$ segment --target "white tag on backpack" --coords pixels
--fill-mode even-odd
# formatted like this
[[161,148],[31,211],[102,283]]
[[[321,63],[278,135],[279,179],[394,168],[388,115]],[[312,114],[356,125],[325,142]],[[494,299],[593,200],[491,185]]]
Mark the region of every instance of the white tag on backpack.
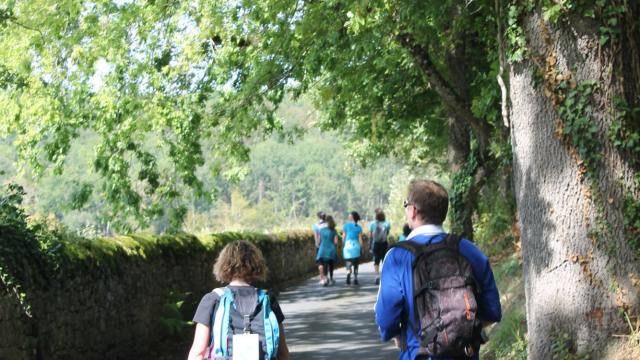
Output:
[[233,360],[259,360],[259,334],[239,334],[237,335],[233,335],[232,344],[233,342]]

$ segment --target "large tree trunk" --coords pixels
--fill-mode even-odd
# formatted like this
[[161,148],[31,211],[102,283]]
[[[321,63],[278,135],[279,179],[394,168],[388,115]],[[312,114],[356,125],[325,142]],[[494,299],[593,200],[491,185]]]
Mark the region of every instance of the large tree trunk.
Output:
[[[452,176],[452,181],[461,170],[464,165],[468,160],[471,152],[471,134],[468,126],[462,118],[451,114],[448,121],[449,129],[448,154],[448,161],[449,171]],[[445,57],[445,62],[452,86],[454,88],[460,99],[469,99],[469,85],[465,77],[466,72],[465,49],[465,40],[461,35],[452,50]],[[465,206],[450,210],[456,213],[452,218],[456,223],[452,224],[452,230],[457,233],[471,239],[473,238],[473,223],[472,216],[477,206],[477,202],[468,203],[469,197],[469,188],[463,196],[463,202]],[[465,102],[463,105],[470,108],[469,104]],[[457,185],[452,183],[452,187]]]
[[[611,105],[615,96],[629,96],[620,92],[623,81],[616,53],[599,48],[598,22],[579,17],[565,17],[553,25],[545,24],[538,10],[523,16],[522,23],[528,39],[529,59],[510,68],[510,84],[513,160],[515,189],[521,232],[530,359],[552,359],[552,343],[563,343],[572,351],[587,352],[597,359],[614,339],[611,334],[625,332],[620,310],[637,316],[639,293],[637,278],[640,269],[637,258],[629,246],[629,234],[624,232],[623,195],[630,194],[638,200],[638,189],[633,180],[635,169],[611,144],[607,132],[612,119]],[[568,72],[572,72],[571,81],[595,80],[600,90],[589,96],[594,110],[586,115],[597,124],[597,137],[602,160],[597,162],[597,171],[585,169],[578,154],[567,138],[559,135],[558,107],[564,100],[555,90],[554,83]],[[624,84],[640,82],[639,73],[625,74]]]

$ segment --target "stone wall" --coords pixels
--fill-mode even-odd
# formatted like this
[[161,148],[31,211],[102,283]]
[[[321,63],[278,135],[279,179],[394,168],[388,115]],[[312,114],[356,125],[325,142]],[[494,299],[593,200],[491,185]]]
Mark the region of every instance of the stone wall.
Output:
[[227,233],[210,235],[200,238],[189,235],[170,237],[135,236],[112,239],[88,240],[81,244],[75,243],[65,251],[63,266],[47,276],[46,280],[22,284],[31,316],[27,316],[23,306],[5,289],[0,289],[0,360],[45,359],[105,359],[148,358],[155,345],[168,337],[168,328],[161,323],[163,318],[175,318],[168,305],[179,299],[185,300],[182,312],[184,319],[189,320],[202,295],[221,284],[214,283],[212,265],[218,253],[225,244],[236,239],[247,239],[259,246],[267,259],[270,271],[266,287],[277,289],[294,280],[305,277],[315,270],[313,238],[311,233],[268,235]]

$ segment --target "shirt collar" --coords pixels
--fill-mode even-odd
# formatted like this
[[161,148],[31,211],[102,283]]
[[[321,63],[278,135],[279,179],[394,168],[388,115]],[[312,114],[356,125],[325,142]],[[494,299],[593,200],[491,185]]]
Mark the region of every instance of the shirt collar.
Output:
[[418,227],[415,229],[407,236],[407,240],[408,240],[414,237],[421,235],[431,236],[440,234],[445,232],[442,226],[438,225],[428,224],[427,225],[423,225]]

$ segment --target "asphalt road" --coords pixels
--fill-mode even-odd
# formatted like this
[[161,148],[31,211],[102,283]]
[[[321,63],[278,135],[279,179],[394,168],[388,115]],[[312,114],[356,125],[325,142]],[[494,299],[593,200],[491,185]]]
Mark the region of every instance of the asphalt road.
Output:
[[372,262],[360,265],[359,285],[345,285],[346,273],[343,268],[335,271],[334,275],[335,285],[326,287],[320,285],[318,276],[308,280],[281,293],[278,299],[286,318],[284,324],[286,337],[292,360],[319,359],[344,360],[363,359],[397,359],[398,351],[389,343],[381,343],[375,322],[373,309],[377,293]]

